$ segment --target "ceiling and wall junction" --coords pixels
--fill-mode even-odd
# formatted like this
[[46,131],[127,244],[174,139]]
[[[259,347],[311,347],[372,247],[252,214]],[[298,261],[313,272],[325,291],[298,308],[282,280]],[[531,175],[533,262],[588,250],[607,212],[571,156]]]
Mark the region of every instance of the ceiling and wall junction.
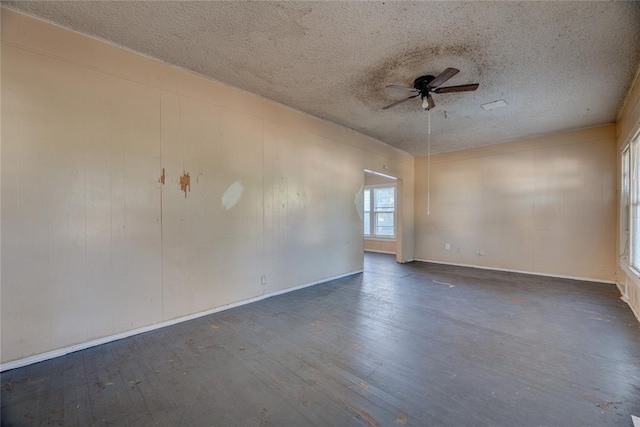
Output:
[[[29,2],[5,1],[5,5],[165,61],[359,131],[415,155],[426,154],[426,115],[417,99],[385,112],[380,108],[406,95],[384,88],[388,84],[410,85],[418,75],[438,74],[448,66],[462,70],[447,85],[479,82],[477,92],[435,95],[437,107],[432,112],[433,152],[445,152],[614,122],[637,69],[640,49],[640,2],[180,2]],[[485,112],[480,105],[504,98],[508,107]]]

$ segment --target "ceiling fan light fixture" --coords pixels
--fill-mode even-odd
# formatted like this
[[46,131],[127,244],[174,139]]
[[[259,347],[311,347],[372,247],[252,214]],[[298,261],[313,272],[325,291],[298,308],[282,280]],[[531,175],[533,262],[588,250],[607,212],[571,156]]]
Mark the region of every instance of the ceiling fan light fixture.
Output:
[[503,100],[502,99],[481,105],[482,109],[487,110],[493,110],[499,108],[506,107],[508,104]]
[[384,110],[394,107],[409,100],[420,96],[422,101],[421,106],[423,109],[428,111],[435,108],[435,102],[430,93],[439,94],[474,91],[479,87],[479,83],[442,87],[439,86],[444,83],[457,74],[460,70],[453,68],[447,68],[437,76],[427,75],[421,76],[415,79],[412,87],[397,85],[386,85],[387,88],[397,89],[414,93],[415,95],[396,101],[382,108]]

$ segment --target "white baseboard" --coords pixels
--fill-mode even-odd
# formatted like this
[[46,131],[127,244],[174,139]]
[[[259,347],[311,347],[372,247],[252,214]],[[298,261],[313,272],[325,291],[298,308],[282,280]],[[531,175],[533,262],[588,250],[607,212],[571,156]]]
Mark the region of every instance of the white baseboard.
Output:
[[446,265],[466,267],[488,270],[510,272],[517,273],[540,276],[585,281],[603,283],[612,284],[616,284],[615,280],[610,280],[590,278],[564,275],[552,274],[528,271],[523,270],[507,269],[474,265],[439,261],[419,259],[414,259],[414,261]]
[[387,254],[396,255],[396,253],[395,252],[387,251],[378,250],[370,249],[364,249],[365,252],[371,252],[376,253]]
[[245,300],[217,307],[207,310],[154,324],[85,342],[35,355],[0,364],[0,372],[25,366],[65,355],[77,351],[104,344],[136,335],[173,325],[223,311],[259,301],[272,297],[302,289],[308,287],[357,274],[362,273],[362,269],[293,287],[261,295]]

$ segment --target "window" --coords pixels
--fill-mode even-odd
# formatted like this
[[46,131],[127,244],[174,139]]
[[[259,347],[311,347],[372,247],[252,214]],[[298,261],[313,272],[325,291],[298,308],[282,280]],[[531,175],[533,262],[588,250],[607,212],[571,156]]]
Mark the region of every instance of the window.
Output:
[[631,142],[629,149],[631,179],[630,180],[629,214],[630,230],[630,260],[631,264],[636,270],[640,271],[640,135],[637,135]]
[[364,235],[370,237],[395,238],[395,199],[396,185],[376,185],[374,186],[366,186],[364,190]]
[[629,147],[627,147],[622,151],[621,166],[621,187],[620,210],[620,244],[619,253],[620,257],[628,261],[629,261],[629,219],[630,197],[630,162]]

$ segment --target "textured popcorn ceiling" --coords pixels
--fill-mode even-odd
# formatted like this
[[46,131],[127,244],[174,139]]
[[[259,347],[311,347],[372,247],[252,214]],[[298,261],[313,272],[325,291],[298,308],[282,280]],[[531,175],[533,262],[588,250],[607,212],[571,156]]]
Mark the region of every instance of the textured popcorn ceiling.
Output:
[[[481,83],[477,92],[434,95],[437,106],[431,113],[433,152],[458,150],[470,147],[613,122],[635,75],[640,56],[640,2],[391,2],[22,2],[6,1],[6,5],[163,60],[351,128],[417,155],[426,154],[427,115],[417,99],[383,112],[382,107],[407,95],[383,87],[387,84],[410,85],[418,75],[437,74],[449,66],[462,70],[446,84]],[[509,107],[484,112],[480,105],[504,98]]]

